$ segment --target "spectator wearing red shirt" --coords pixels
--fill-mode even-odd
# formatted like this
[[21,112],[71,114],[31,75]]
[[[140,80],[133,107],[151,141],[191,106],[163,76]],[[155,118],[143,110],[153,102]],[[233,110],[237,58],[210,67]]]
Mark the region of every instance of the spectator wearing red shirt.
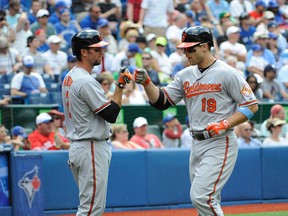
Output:
[[36,118],[36,124],[37,128],[28,136],[28,140],[29,140],[31,146],[31,150],[58,150],[60,149],[56,147],[54,139],[54,133],[52,127],[53,118],[47,113],[40,113]]
[[146,149],[153,148],[163,148],[163,145],[159,138],[156,135],[152,134],[147,134],[148,123],[145,117],[139,117],[134,120],[133,125],[135,135],[132,136],[130,140],[131,141]]
[[265,9],[266,9],[266,3],[262,0],[257,0],[255,3],[255,10],[251,11],[249,14],[252,19],[254,19],[254,26],[256,26],[261,22],[262,22],[263,17]]

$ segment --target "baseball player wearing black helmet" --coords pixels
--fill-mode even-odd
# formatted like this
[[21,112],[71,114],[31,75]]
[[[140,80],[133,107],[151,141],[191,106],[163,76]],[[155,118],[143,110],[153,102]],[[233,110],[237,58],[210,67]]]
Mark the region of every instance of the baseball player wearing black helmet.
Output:
[[245,80],[236,69],[217,59],[211,54],[210,50],[213,45],[213,36],[209,29],[201,26],[194,26],[184,30],[182,34],[182,43],[178,44],[178,48],[183,48],[186,56],[191,66],[179,71],[172,82],[167,86],[159,89],[151,82],[147,72],[143,69],[136,69],[134,73],[134,80],[143,85],[148,96],[152,106],[158,109],[166,109],[184,100],[188,114],[191,134],[193,137],[189,168],[191,184],[190,195],[192,202],[200,215],[211,216],[222,216],[224,215],[220,205],[220,194],[222,189],[229,178],[233,170],[236,161],[238,150],[237,138],[233,128],[237,125],[246,121],[251,118],[258,109],[257,101],[251,89]]
[[97,30],[83,30],[72,37],[72,50],[77,59],[77,63],[75,67],[71,69],[65,77],[62,86],[62,94],[64,107],[65,121],[68,137],[71,141],[71,145],[69,151],[69,164],[74,177],[79,189],[79,194],[80,204],[78,208],[77,216],[88,216],[86,215],[100,216],[104,211],[105,207],[109,165],[111,157],[110,132],[110,123],[115,123],[118,114],[120,110],[124,85],[132,79],[130,72],[125,68],[120,69],[119,77],[116,84],[117,86],[110,102],[100,84],[91,76],[91,72],[94,66],[101,64],[103,52],[102,48],[109,44],[103,41]]

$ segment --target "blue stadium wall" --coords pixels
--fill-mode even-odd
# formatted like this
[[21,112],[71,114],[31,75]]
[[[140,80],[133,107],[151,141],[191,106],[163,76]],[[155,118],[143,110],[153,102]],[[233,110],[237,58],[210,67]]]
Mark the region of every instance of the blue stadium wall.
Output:
[[[192,207],[189,196],[189,190],[190,186],[188,169],[189,163],[189,150],[176,149],[172,150],[165,150],[127,151],[122,150],[113,151],[112,161],[110,169],[106,211],[118,211],[130,209],[180,208],[187,207]],[[288,148],[283,147],[265,148],[239,149],[238,157],[234,171],[222,193],[222,201],[223,205],[232,204],[274,202],[288,201]],[[0,215],[7,216],[13,215],[13,210],[17,196],[14,192],[16,185],[12,184],[16,168],[13,165],[13,158],[21,156],[24,160],[26,155],[40,155],[42,159],[42,166],[41,185],[44,209],[45,215],[56,213],[75,213],[78,205],[78,191],[68,165],[68,151],[54,151],[38,152],[25,151],[21,152],[8,153],[11,161],[9,166],[10,190],[10,204],[7,206],[0,206]]]

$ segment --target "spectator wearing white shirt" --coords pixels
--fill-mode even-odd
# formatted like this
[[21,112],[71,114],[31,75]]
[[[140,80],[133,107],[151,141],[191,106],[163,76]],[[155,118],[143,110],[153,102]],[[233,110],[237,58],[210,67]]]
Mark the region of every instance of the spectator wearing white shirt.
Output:
[[271,131],[270,132],[270,136],[264,139],[262,146],[288,146],[288,141],[287,139],[280,136],[282,129],[282,128],[286,123],[286,121],[278,118],[272,118],[268,120],[266,124],[267,130]]
[[50,50],[46,51],[43,55],[47,62],[50,66],[52,71],[52,74],[55,78],[55,76],[59,76],[64,69],[67,68],[67,54],[64,52],[60,50],[60,44],[62,40],[59,36],[55,35],[51,35],[47,40],[48,43],[50,47]]
[[32,56],[24,56],[22,61],[23,67],[23,71],[18,73],[12,78],[11,85],[11,95],[14,96],[20,96],[25,97],[29,94],[44,92],[47,92],[47,90],[43,79],[41,75],[32,71],[35,64],[34,59]]
[[181,43],[181,36],[184,29],[186,28],[188,20],[187,21],[187,16],[184,14],[181,13],[177,14],[174,20],[174,24],[172,25],[167,28],[166,37],[168,41],[168,45],[170,50],[170,52],[172,52],[176,51],[176,47]]
[[230,6],[230,10],[231,14],[234,18],[239,18],[241,14],[241,13],[245,12],[250,13],[252,10],[253,12],[253,5],[250,1],[246,0],[232,0],[229,5]]

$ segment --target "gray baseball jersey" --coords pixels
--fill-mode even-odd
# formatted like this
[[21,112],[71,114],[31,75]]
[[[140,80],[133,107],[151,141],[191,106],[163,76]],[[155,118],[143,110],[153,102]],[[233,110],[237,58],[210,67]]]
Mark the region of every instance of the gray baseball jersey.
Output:
[[[195,131],[199,131],[205,129],[209,123],[216,123],[226,119],[235,113],[238,106],[245,106],[258,103],[251,89],[239,72],[222,61],[218,60],[202,73],[199,70],[197,66],[190,66],[177,73],[173,82],[162,89],[171,104],[175,106],[182,98],[185,102],[189,118],[190,126],[190,130]],[[202,140],[193,139],[192,148],[190,155],[190,164],[189,168],[191,184],[190,195],[193,204],[197,209],[199,215],[212,216],[222,216],[224,215],[220,205],[220,195],[222,189],[232,173],[237,157],[238,149],[237,138],[234,132],[230,130],[226,133],[218,137]]]
[[74,67],[66,76],[62,86],[62,96],[63,100],[65,117],[65,121],[67,129],[67,135],[70,140],[82,140],[86,139],[97,140],[103,140],[109,138],[110,134],[110,124],[97,114],[111,104],[105,95],[105,93],[101,86],[88,72],[83,69],[76,67]]
[[209,123],[218,122],[228,118],[230,116],[237,110],[237,104],[240,106],[245,106],[257,103],[257,101],[251,89],[245,80],[236,69],[229,66],[221,60],[217,60],[212,66],[202,73],[199,71],[197,66],[190,66],[177,73],[172,83],[163,89],[170,103],[174,105],[181,101],[183,98],[186,105],[189,118],[189,122],[191,122],[190,128],[194,131],[202,130],[207,127]]

